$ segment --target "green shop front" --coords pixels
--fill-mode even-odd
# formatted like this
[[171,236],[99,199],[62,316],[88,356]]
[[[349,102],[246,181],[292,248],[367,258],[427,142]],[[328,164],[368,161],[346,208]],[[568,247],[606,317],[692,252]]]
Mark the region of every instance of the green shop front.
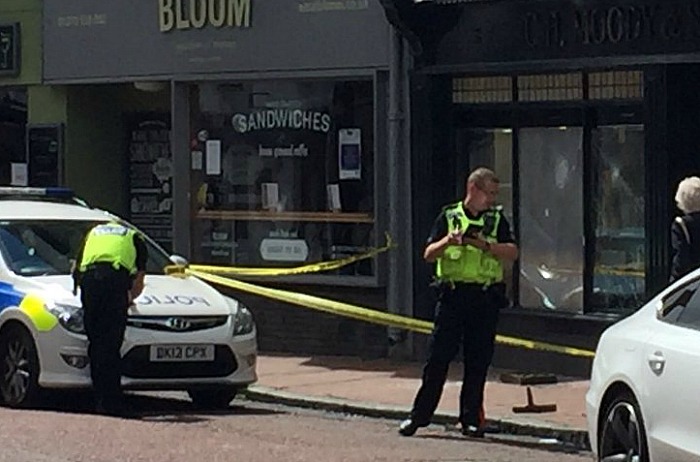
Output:
[[[385,242],[387,198],[387,129],[385,121],[389,65],[390,27],[377,0],[330,2],[303,0],[272,2],[256,0],[153,0],[134,2],[45,0],[44,4],[44,78],[46,85],[62,95],[66,105],[66,183],[97,205],[117,211],[146,231],[169,251],[185,256],[193,263],[230,266],[285,268],[359,254]],[[259,326],[261,350],[382,356],[387,352],[387,329],[299,308],[250,295],[235,294],[254,310]],[[386,309],[386,261],[380,258],[367,260],[331,272],[272,278],[260,283]]]

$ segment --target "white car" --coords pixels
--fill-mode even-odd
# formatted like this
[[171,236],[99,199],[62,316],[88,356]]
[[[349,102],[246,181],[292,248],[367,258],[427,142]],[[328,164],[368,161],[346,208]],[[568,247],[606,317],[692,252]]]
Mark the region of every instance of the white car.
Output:
[[[35,402],[43,388],[85,388],[91,386],[87,348],[80,298],[73,294],[73,282],[70,275],[71,261],[88,230],[96,224],[119,218],[106,212],[72,202],[68,191],[53,189],[21,188],[0,188],[0,398],[5,405],[16,407],[28,406]],[[130,308],[122,353],[124,360],[122,383],[125,389],[186,390],[195,404],[209,408],[227,406],[241,388],[256,381],[257,342],[255,325],[250,311],[237,300],[224,296],[209,285],[193,277],[164,275],[164,267],[182,261],[182,257],[170,257],[145,235],[149,255],[144,291]]]
[[700,268],[664,290],[634,314],[610,327],[601,336],[594,359],[589,391],[586,396],[588,427],[591,446],[599,461],[679,462],[700,460],[700,289]]

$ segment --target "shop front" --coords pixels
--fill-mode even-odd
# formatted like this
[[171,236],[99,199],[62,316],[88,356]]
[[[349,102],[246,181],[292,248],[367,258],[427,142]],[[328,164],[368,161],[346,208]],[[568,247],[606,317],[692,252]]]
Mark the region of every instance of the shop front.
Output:
[[[151,0],[134,3],[45,0],[45,82],[66,92],[68,111],[83,119],[106,114],[120,129],[107,132],[99,126],[95,135],[67,124],[68,135],[83,141],[86,152],[66,151],[66,162],[81,171],[78,159],[86,158],[92,172],[105,166],[94,158],[106,156],[89,147],[90,140],[113,140],[106,154],[119,168],[104,173],[119,177],[118,201],[126,215],[169,250],[202,264],[282,268],[359,254],[385,242],[386,221],[387,133],[385,118],[388,84],[390,29],[378,0],[265,2],[257,0]],[[254,310],[260,331],[260,345],[263,350],[305,353],[339,353],[379,356],[386,353],[386,329],[237,293]],[[386,268],[383,259],[369,259],[328,273],[274,278],[265,284],[386,309]],[[70,100],[79,92],[101,99],[89,105],[90,114],[80,113]],[[83,195],[101,197],[98,186],[67,172]]]
[[[372,79],[357,77],[351,79],[279,80],[203,83],[195,88],[191,126],[193,154],[191,194],[193,201],[192,241],[201,243],[193,252],[193,259],[214,264],[264,267],[298,266],[305,263],[339,258],[365,252],[376,244],[374,178],[374,87]],[[348,282],[372,284],[377,274],[371,259],[338,270],[335,276],[348,276]]]
[[[503,312],[502,333],[594,349],[599,333],[612,322],[633,312],[660,290],[668,281],[669,231],[674,211],[673,194],[680,178],[700,173],[696,150],[698,134],[692,122],[700,109],[692,84],[700,71],[700,2],[645,2],[605,0],[584,3],[557,1],[526,2],[500,1],[451,3],[427,6],[436,16],[449,9],[449,18],[441,20],[442,33],[423,36],[425,49],[414,77],[414,181],[431,171],[432,182],[418,189],[415,229],[427,229],[440,204],[462,196],[466,171],[481,165],[492,167],[501,179],[501,203],[515,230],[522,252],[509,280],[514,307]],[[506,365],[528,360],[533,355],[519,351],[501,351],[496,359]],[[536,357],[535,362],[551,362],[559,373],[565,369],[559,356]],[[418,306],[429,306],[430,293],[415,285]],[[572,364],[570,371],[585,372],[587,364]],[[428,269],[418,269],[418,280],[429,277]]]

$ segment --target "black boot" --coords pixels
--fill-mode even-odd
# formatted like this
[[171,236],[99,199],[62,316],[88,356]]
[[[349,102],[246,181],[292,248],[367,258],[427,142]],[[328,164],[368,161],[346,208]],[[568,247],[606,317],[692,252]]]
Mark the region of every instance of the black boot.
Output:
[[408,437],[412,436],[416,433],[417,429],[428,425],[424,424],[420,424],[416,422],[413,418],[409,418],[403,421],[402,421],[399,427],[399,434]]

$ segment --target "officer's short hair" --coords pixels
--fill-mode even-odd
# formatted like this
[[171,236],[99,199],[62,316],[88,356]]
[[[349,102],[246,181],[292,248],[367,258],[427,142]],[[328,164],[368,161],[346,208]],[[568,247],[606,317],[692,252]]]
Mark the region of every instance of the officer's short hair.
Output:
[[686,213],[700,212],[700,178],[693,176],[684,179],[679,183],[677,193],[676,191],[675,200],[679,209]]
[[500,183],[500,180],[492,170],[485,167],[478,167],[470,173],[467,179],[467,183],[475,183],[479,187],[483,187],[487,182]]

